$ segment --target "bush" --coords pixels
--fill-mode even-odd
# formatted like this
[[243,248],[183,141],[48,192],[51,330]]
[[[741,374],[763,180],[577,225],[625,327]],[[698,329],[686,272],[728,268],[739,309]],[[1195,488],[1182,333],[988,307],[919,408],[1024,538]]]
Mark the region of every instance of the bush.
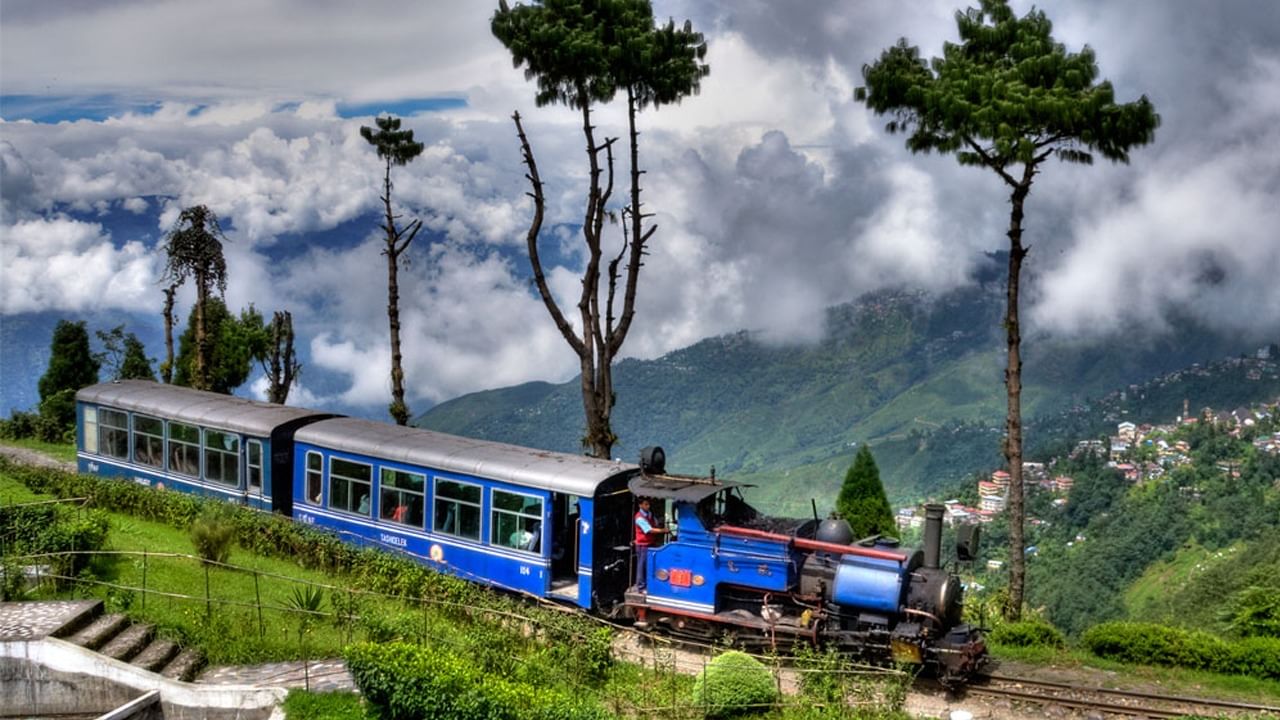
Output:
[[236,534],[236,526],[223,508],[215,505],[210,505],[204,509],[191,527],[191,540],[198,555],[206,561],[225,563],[229,558]]
[[448,720],[603,720],[608,717],[604,711],[555,687],[537,687],[491,674],[464,657],[447,653],[439,648],[398,643],[380,644],[363,643],[349,647],[345,653],[347,664],[360,691],[377,716],[386,720],[415,720],[426,717]]
[[1066,644],[1064,635],[1055,627],[1042,621],[1034,620],[1010,622],[1001,624],[988,633],[987,639],[994,644],[1017,647],[1036,647],[1063,648]]
[[1096,626],[1085,633],[1082,640],[1086,648],[1099,656],[1134,663],[1173,666],[1273,679],[1280,678],[1280,639],[1258,637],[1229,642],[1204,632],[1151,624],[1116,622]]
[[754,711],[765,711],[777,701],[778,693],[772,675],[764,665],[754,658],[739,651],[728,651],[714,658],[703,673],[695,681],[693,688],[693,703],[704,710],[705,716],[709,718],[723,718]]
[[1229,672],[1261,678],[1280,679],[1280,638],[1251,637],[1231,643],[1228,659]]
[[[108,535],[109,523],[105,513],[47,503],[8,506],[0,508],[0,545],[5,555],[19,557],[11,564],[17,569],[23,564],[19,556],[51,554],[56,556],[36,559],[36,564],[49,565],[51,574],[66,579],[73,578],[86,569],[92,556],[85,554],[55,555],[59,553],[81,553],[102,549]],[[6,573],[5,597],[21,587],[18,574]]]
[[1147,623],[1113,622],[1091,627],[1082,637],[1083,644],[1092,652],[1101,656],[1133,663],[1183,667],[1195,669],[1212,669],[1221,665],[1221,659],[1227,655],[1227,644],[1220,639],[1203,632]]

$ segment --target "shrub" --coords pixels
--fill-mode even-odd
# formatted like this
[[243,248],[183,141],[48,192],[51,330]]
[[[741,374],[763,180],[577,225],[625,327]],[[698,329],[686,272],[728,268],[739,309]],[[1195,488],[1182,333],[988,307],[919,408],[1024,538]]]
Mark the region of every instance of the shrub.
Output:
[[229,557],[236,535],[236,527],[224,509],[216,505],[208,505],[191,526],[191,539],[198,555],[206,561],[225,563]]
[[987,635],[987,639],[994,644],[1018,647],[1039,647],[1062,648],[1066,645],[1065,638],[1059,630],[1046,622],[1035,620],[1002,623],[995,628]]
[[765,711],[776,701],[778,694],[772,675],[764,665],[754,658],[739,651],[728,651],[714,658],[703,673],[695,681],[693,688],[693,703],[704,710],[705,716],[709,718],[722,718],[753,711]]
[[426,717],[448,720],[604,720],[607,716],[602,710],[555,687],[535,687],[486,672],[463,656],[448,653],[439,648],[398,643],[378,644],[364,643],[351,646],[344,652],[347,664],[360,691],[377,715],[384,720],[415,720]]
[[1091,627],[1082,637],[1083,644],[1092,652],[1101,656],[1134,663],[1173,666],[1197,669],[1213,669],[1221,665],[1221,659],[1227,655],[1227,645],[1221,639],[1203,632],[1147,623],[1113,622]]
[[1280,638],[1251,637],[1231,643],[1227,667],[1222,668],[1223,671],[1261,678],[1280,679]]
[[1280,639],[1255,637],[1232,642],[1228,642],[1207,633],[1151,624],[1116,622],[1096,626],[1085,633],[1082,639],[1085,647],[1099,656],[1135,663],[1182,667],[1264,678],[1280,678]]

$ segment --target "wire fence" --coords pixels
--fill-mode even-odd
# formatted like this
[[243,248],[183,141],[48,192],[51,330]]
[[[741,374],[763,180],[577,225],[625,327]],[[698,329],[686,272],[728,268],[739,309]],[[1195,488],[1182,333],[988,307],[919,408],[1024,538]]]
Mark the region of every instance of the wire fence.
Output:
[[[320,673],[312,672],[318,657],[334,658],[344,645],[363,639],[376,641],[390,639],[378,623],[386,612],[422,613],[421,624],[402,634],[421,643],[452,647],[461,652],[475,651],[435,624],[430,611],[461,619],[490,621],[533,640],[543,633],[544,619],[529,613],[434,597],[414,598],[301,578],[180,553],[139,551],[101,550],[30,554],[7,558],[31,569],[31,592],[38,596],[65,595],[105,598],[109,610],[123,612],[177,634],[176,640],[197,645],[257,638],[258,647],[244,649],[246,659],[264,651],[274,660],[296,660],[299,664],[255,676],[259,683],[296,685],[310,690],[317,681],[334,682],[346,669],[326,663]],[[706,677],[713,655],[728,649],[723,645],[681,640],[633,628],[531,596],[544,607],[578,616],[615,630],[612,657],[647,668],[651,673],[638,689],[608,693],[601,699],[616,716],[632,718],[697,718],[713,710],[705,693],[702,704],[695,702],[690,688],[697,677]],[[777,698],[761,705],[784,709],[790,707],[860,713],[899,706],[911,675],[892,669],[843,660],[805,664],[779,654],[746,653],[760,662],[771,676]],[[97,560],[108,569],[107,580],[87,573],[71,576],[48,570],[69,556]],[[324,610],[322,597],[328,594],[329,608]]]

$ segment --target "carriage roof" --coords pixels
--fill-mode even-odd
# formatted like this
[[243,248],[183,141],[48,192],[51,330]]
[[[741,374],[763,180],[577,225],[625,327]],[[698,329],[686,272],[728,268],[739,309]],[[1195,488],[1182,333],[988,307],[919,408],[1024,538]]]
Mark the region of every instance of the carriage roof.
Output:
[[621,474],[630,475],[639,470],[636,465],[578,455],[548,451],[353,418],[334,418],[309,425],[298,431],[295,437],[299,441],[327,448],[428,468],[591,498],[602,483]]
[[265,437],[278,427],[296,420],[311,417],[331,417],[331,413],[260,402],[238,397],[145,380],[123,380],[87,386],[76,393],[76,400],[195,424],[207,427]]

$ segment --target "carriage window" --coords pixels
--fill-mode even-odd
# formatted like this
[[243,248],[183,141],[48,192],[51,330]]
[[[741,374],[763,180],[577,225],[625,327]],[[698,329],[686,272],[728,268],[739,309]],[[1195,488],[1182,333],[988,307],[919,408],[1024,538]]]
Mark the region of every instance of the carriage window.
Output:
[[306,490],[305,499],[313,504],[320,505],[322,497],[323,477],[323,463],[321,455],[316,452],[308,452],[306,456],[307,465],[306,474]]
[[537,497],[512,493],[494,489],[492,493],[491,528],[491,545],[533,552],[540,552],[543,500]]
[[83,412],[84,433],[83,437],[84,449],[88,453],[96,454],[98,451],[98,440],[97,407],[84,407]]
[[437,478],[435,483],[434,522],[434,531],[478,541],[480,537],[481,486]]
[[139,463],[153,467],[162,468],[164,464],[164,432],[163,421],[157,418],[135,415],[133,419],[134,445],[134,459]]
[[380,517],[384,520],[422,528],[423,524],[424,492],[425,480],[424,475],[382,468],[379,501]]
[[168,425],[169,433],[169,453],[170,471],[176,473],[194,477],[199,475],[200,463],[200,433],[197,427],[170,421]]
[[113,410],[101,409],[99,413],[99,441],[100,453],[109,457],[121,459],[128,459],[129,455],[128,444],[128,417],[126,413]]
[[205,476],[207,480],[238,487],[239,483],[240,438],[236,435],[220,431],[204,430],[205,450]]
[[330,457],[330,488],[329,507],[348,512],[361,514],[366,516],[370,515],[371,491],[371,465]]
[[256,492],[260,492],[262,486],[263,478],[262,446],[261,441],[255,440],[250,440],[246,442],[247,456],[247,479],[250,490]]

